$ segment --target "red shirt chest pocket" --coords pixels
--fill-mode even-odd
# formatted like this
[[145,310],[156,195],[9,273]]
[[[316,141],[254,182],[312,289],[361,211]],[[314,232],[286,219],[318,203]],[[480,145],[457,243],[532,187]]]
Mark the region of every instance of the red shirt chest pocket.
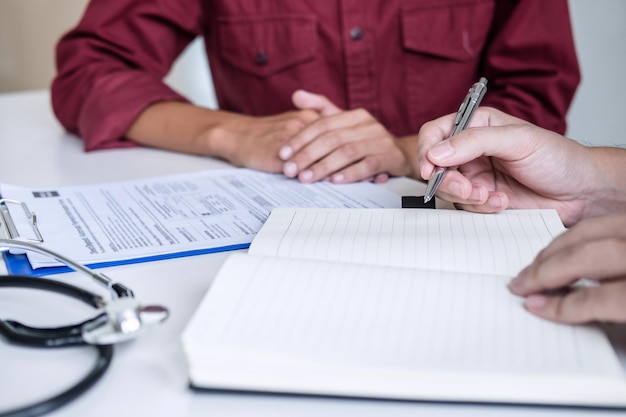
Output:
[[404,52],[404,77],[407,94],[406,117],[410,121],[412,130],[417,132],[424,122],[457,110],[469,87],[478,79],[481,63],[481,59],[492,23],[495,4],[493,0],[449,0],[445,1],[421,0],[401,9],[401,23],[402,45]]
[[477,0],[473,1],[457,1],[445,2],[441,5],[436,2],[424,1],[422,5],[418,5],[402,8],[402,26],[403,46],[407,52],[412,52],[428,56],[461,62],[478,59],[484,46],[493,19],[494,5],[493,0]]
[[219,54],[225,62],[241,71],[261,78],[265,78],[300,64],[314,59],[317,47],[317,17],[313,15],[272,15],[270,16],[242,16],[221,18],[218,22],[218,36]]

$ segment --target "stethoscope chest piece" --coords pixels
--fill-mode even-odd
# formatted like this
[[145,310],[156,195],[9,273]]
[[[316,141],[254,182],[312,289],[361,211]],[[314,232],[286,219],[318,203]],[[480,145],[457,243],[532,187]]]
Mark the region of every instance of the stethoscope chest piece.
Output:
[[161,306],[140,306],[134,298],[125,297],[114,300],[107,304],[103,315],[107,318],[103,320],[96,320],[86,323],[82,329],[82,337],[86,343],[95,345],[110,344],[116,344],[130,340],[136,337],[147,329],[166,320],[169,315],[168,310]]
[[34,244],[8,239],[0,239],[0,248],[5,249],[15,247],[38,252],[54,257],[77,271],[85,273],[98,282],[106,286],[109,291],[109,300],[79,287],[46,278],[14,275],[0,276],[0,288],[13,287],[50,291],[74,298],[92,306],[97,310],[95,316],[82,322],[59,327],[33,327],[14,320],[0,319],[0,334],[10,343],[24,346],[54,348],[80,345],[91,346],[97,349],[99,353],[93,367],[83,379],[70,388],[51,398],[15,410],[5,411],[0,410],[0,417],[35,416],[51,412],[79,396],[98,381],[108,368],[112,360],[114,344],[132,340],[148,329],[165,321],[170,314],[165,307],[153,305],[143,306],[135,299],[131,290],[121,284],[112,282],[106,275],[98,273],[55,252]]

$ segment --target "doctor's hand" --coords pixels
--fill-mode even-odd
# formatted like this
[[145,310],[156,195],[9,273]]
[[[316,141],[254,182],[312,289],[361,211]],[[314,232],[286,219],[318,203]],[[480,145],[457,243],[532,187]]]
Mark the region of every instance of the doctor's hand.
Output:
[[364,180],[384,182],[391,176],[402,176],[410,174],[412,170],[408,155],[416,155],[416,136],[399,139],[386,130],[374,117],[365,110],[361,109],[345,111],[340,109],[323,96],[301,90],[294,92],[293,99],[294,105],[301,110],[314,110],[322,116],[308,124],[281,147],[279,157],[284,161],[283,172],[287,177],[297,177],[302,183],[309,183],[328,178],[332,183],[346,183]]
[[429,179],[436,165],[449,168],[438,190],[438,196],[454,203],[460,208],[470,211],[490,213],[510,208],[555,208],[564,224],[571,225],[584,217],[592,199],[593,187],[603,180],[592,163],[588,148],[557,134],[533,125],[494,109],[482,107],[476,111],[467,129],[448,139],[451,132],[455,115],[448,115],[423,125],[419,133],[418,146],[418,163],[422,178]]
[[[525,306],[530,312],[546,319],[567,323],[580,323],[592,321],[626,322],[626,234],[626,213],[600,217],[583,220],[558,237],[539,254],[532,264],[523,270],[509,285],[510,290],[515,294],[526,297]],[[594,281],[598,285],[569,287],[581,278]]]

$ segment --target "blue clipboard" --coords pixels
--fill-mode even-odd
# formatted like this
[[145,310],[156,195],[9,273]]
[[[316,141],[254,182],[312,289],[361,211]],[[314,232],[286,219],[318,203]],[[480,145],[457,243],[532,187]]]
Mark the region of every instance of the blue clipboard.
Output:
[[[243,249],[247,249],[250,245],[249,241],[246,243],[236,244],[219,247],[199,249],[150,256],[137,258],[88,264],[86,266],[93,269],[146,262],[212,253]],[[3,257],[8,272],[13,275],[42,276],[70,272],[73,270],[69,267],[65,266],[49,267],[33,269],[26,255],[24,254],[13,254],[8,251],[3,251]],[[6,203],[21,205],[27,217],[33,221],[34,241],[43,242],[43,238],[40,233],[37,226],[35,214],[29,210],[27,206],[23,203],[18,201],[5,199],[0,195],[0,226],[2,229],[0,235],[5,235],[9,239],[15,239],[21,236],[16,228],[10,213],[6,206]]]

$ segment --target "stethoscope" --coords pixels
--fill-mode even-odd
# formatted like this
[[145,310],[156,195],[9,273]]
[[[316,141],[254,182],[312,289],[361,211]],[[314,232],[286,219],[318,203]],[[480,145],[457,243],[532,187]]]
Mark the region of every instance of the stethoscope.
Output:
[[13,417],[38,416],[52,411],[68,403],[86,391],[98,381],[107,370],[113,358],[113,345],[131,340],[155,324],[162,323],[169,315],[168,310],[161,306],[143,306],[135,299],[132,291],[124,285],[115,282],[105,275],[95,271],[41,245],[14,239],[0,239],[0,252],[14,249],[34,251],[54,258],[78,272],[84,273],[108,289],[109,295],[107,299],[84,289],[55,280],[16,275],[0,276],[0,287],[15,287],[50,291],[77,299],[97,309],[97,313],[94,317],[82,322],[61,327],[49,328],[38,328],[29,326],[13,320],[0,319],[0,333],[9,343],[33,347],[55,348],[82,345],[92,346],[97,349],[98,355],[93,367],[78,383],[53,397],[14,410],[0,411],[0,417]]

